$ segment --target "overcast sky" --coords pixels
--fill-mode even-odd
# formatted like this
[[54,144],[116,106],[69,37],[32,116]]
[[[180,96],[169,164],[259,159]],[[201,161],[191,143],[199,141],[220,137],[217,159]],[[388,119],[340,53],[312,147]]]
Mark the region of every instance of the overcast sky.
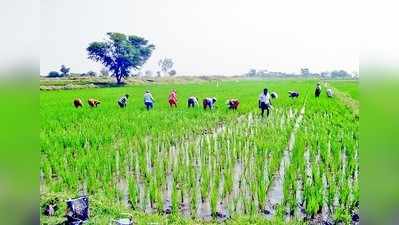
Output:
[[358,71],[358,56],[359,50],[358,21],[354,11],[356,7],[355,2],[338,0],[334,1],[307,0],[299,1],[275,0],[269,1],[261,0],[62,0],[41,0],[41,74],[46,74],[52,70],[58,70],[61,64],[71,67],[72,72],[86,72],[90,70],[98,71],[103,66],[88,59],[86,49],[90,42],[104,40],[106,32],[119,32],[142,36],[157,46],[152,56],[144,66],[143,71],[149,69],[154,71],[159,70],[157,63],[163,57],[174,58],[176,71],[183,75],[240,74],[247,72],[250,68],[267,69],[272,71],[299,72],[301,67],[307,67],[316,72],[338,69],[344,69],[350,71]]

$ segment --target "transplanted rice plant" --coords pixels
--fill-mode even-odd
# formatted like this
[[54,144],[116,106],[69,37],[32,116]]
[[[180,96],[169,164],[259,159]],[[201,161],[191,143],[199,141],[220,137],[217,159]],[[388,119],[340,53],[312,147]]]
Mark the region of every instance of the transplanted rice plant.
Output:
[[[316,80],[249,80],[245,81],[223,81],[194,84],[139,85],[120,88],[112,88],[41,92],[41,140],[42,205],[52,196],[73,197],[81,193],[88,194],[93,202],[91,220],[98,224],[106,224],[106,218],[112,218],[122,211],[135,215],[138,222],[192,223],[213,222],[227,219],[227,223],[234,224],[242,222],[263,224],[272,223],[302,224],[322,217],[335,222],[350,223],[353,214],[359,208],[359,168],[358,119],[338,99],[323,97],[315,100],[312,95]],[[264,215],[270,186],[280,176],[281,168],[285,168],[282,187],[283,201],[276,207],[277,212],[271,221]],[[273,100],[273,109],[269,118],[261,118],[258,109],[258,96],[264,87],[279,94],[280,98]],[[199,100],[212,95],[217,98],[216,109],[205,111],[201,108],[186,108],[186,99],[190,96],[197,96]],[[298,126],[295,144],[289,155],[289,165],[280,167],[302,106],[306,108],[303,120]],[[84,99],[92,97],[103,101],[98,108],[85,107],[78,109],[72,108],[72,100],[78,97]],[[154,110],[145,111],[142,96],[146,89],[152,90],[155,101]],[[176,88],[178,96],[178,108],[169,108],[167,101],[168,92]],[[230,98],[239,98],[241,107],[236,111],[229,111],[224,103]],[[127,108],[121,109],[116,105],[117,98],[127,93],[131,96]],[[298,90],[301,94],[298,99],[287,98],[289,90]],[[61,219],[63,212],[58,211],[55,216]],[[54,219],[43,216],[43,222]]]

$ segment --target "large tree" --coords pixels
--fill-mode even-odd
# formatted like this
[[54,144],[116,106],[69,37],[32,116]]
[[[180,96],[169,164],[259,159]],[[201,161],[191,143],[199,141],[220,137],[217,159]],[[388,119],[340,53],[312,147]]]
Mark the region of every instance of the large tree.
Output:
[[124,34],[120,33],[111,33],[107,33],[108,39],[102,42],[92,42],[87,49],[88,53],[88,58],[101,63],[115,76],[118,84],[122,83],[122,79],[128,76],[133,68],[135,70],[142,68],[141,67],[148,59],[151,56],[152,52],[155,48],[154,44],[149,44],[147,40],[141,37],[133,35],[128,36]]
[[62,76],[67,76],[69,74],[70,70],[70,68],[67,68],[65,65],[61,65],[60,71],[62,74]]

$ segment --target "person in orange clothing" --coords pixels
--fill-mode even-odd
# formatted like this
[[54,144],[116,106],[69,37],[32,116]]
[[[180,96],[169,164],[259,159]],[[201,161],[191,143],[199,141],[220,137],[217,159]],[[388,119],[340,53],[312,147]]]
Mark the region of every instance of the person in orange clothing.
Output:
[[88,103],[91,107],[97,107],[101,102],[98,100],[94,99],[90,99],[89,98]]

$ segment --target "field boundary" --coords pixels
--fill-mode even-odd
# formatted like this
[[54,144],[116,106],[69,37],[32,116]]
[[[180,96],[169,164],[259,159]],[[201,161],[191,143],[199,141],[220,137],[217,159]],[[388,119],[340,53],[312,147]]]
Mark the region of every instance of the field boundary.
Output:
[[229,77],[225,76],[188,76],[166,77],[130,77],[124,80],[123,84],[117,84],[114,78],[110,77],[84,77],[75,75],[73,76],[53,78],[45,77],[40,77],[39,82],[39,89],[42,91],[71,90],[80,89],[103,88],[122,87],[139,85],[144,84],[182,84],[199,83],[203,83],[215,81],[244,80],[246,79],[246,77],[238,76],[233,76]]
[[324,86],[327,88],[333,88],[338,99],[346,106],[350,109],[351,109],[354,115],[359,116],[360,110],[360,103],[358,100],[354,99],[348,94],[340,90],[332,85],[327,84],[329,83],[324,83]]

